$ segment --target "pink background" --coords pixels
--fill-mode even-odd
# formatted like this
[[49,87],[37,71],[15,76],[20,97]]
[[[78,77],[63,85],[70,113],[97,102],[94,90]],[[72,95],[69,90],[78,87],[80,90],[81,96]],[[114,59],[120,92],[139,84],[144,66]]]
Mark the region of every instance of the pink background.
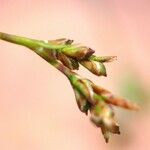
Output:
[[[74,94],[68,81],[63,75],[45,61],[26,48],[16,45],[0,41],[0,135],[0,150],[57,150],[61,149],[66,150],[98,150],[102,149],[111,150],[135,150],[146,150],[150,149],[150,121],[149,112],[143,104],[141,111],[136,113],[122,110],[116,111],[117,117],[121,127],[121,136],[112,136],[109,144],[105,144],[104,140],[99,129],[96,129],[90,122],[88,118],[78,110],[75,100]],[[96,50],[96,54],[103,55],[118,55],[118,61],[106,65],[109,74],[107,78],[100,78],[96,77],[81,67],[80,74],[93,80],[98,84],[107,88],[118,94],[119,82],[120,78],[130,71],[133,72],[136,77],[140,82],[144,89],[149,90],[150,84],[150,9],[150,1],[148,0],[71,0],[0,0],[0,31],[39,39],[52,39],[64,37],[73,39],[78,43],[82,43],[91,47]]]

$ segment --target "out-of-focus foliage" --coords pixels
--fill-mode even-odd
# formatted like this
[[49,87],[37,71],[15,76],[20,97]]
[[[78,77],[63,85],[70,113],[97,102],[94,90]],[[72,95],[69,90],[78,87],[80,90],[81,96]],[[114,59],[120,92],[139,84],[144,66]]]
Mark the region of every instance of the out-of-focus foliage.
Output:
[[149,96],[150,96],[148,90],[150,90],[145,87],[144,86],[141,82],[141,81],[133,71],[129,70],[128,73],[124,74],[121,78],[120,76],[118,87],[118,90],[120,94],[129,99],[132,101],[139,103],[141,105],[147,106],[145,105],[147,105]]

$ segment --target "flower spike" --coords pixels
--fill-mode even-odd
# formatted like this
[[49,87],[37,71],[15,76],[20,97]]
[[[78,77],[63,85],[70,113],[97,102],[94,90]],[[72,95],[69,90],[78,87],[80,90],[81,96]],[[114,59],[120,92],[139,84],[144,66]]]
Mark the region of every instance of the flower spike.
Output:
[[87,115],[90,111],[90,120],[99,128],[101,128],[102,133],[107,144],[112,133],[113,134],[120,134],[119,126],[114,118],[115,114],[112,107],[113,105],[128,109],[135,110],[139,108],[137,104],[127,101],[111,93],[110,91],[95,84],[90,80],[82,77],[76,73],[71,70],[79,70],[79,64],[83,65],[87,69],[94,74],[98,76],[106,76],[106,69],[103,63],[111,62],[116,60],[116,56],[98,56],[94,55],[94,50],[86,46],[83,46],[79,44],[72,44],[73,40],[68,39],[64,38],[60,39],[45,41],[41,40],[37,40],[13,35],[0,32],[0,39],[6,41],[24,46],[32,50],[33,51],[53,66],[65,75],[69,80],[74,91],[75,97],[79,110]]

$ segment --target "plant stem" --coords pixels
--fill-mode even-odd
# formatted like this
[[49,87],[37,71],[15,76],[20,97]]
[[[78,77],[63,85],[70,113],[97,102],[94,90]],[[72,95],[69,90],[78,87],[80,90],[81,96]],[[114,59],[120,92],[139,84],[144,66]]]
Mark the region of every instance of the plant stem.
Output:
[[54,49],[58,50],[56,49],[61,49],[67,46],[64,44],[59,45],[57,44],[49,43],[45,43],[45,42],[41,40],[37,40],[24,37],[13,35],[5,33],[0,32],[0,39],[13,43],[28,47],[28,48],[33,49],[39,48],[41,47],[47,49],[51,49],[49,50]]

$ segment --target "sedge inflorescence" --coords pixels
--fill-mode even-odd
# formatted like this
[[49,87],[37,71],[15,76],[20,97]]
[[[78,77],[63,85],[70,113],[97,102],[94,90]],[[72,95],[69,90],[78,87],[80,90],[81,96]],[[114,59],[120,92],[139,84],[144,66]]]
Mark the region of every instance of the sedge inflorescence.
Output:
[[107,76],[106,69],[104,63],[111,62],[116,59],[116,56],[98,56],[94,55],[94,50],[88,47],[77,44],[73,44],[73,40],[65,39],[66,38],[60,39],[47,41],[30,39],[29,38],[21,37],[0,32],[0,39],[17,44],[22,45],[27,47],[33,51],[60,71],[68,78],[74,91],[75,96],[78,107],[80,111],[90,116],[91,122],[95,124],[99,128],[100,128],[104,137],[107,143],[111,134],[120,134],[119,127],[115,119],[115,114],[113,109],[113,105],[128,109],[135,110],[139,109],[137,105],[126,100],[113,94],[108,90],[97,85],[90,80],[82,77],[73,70],[78,70],[80,65],[81,65],[87,69],[92,73],[97,76]]

